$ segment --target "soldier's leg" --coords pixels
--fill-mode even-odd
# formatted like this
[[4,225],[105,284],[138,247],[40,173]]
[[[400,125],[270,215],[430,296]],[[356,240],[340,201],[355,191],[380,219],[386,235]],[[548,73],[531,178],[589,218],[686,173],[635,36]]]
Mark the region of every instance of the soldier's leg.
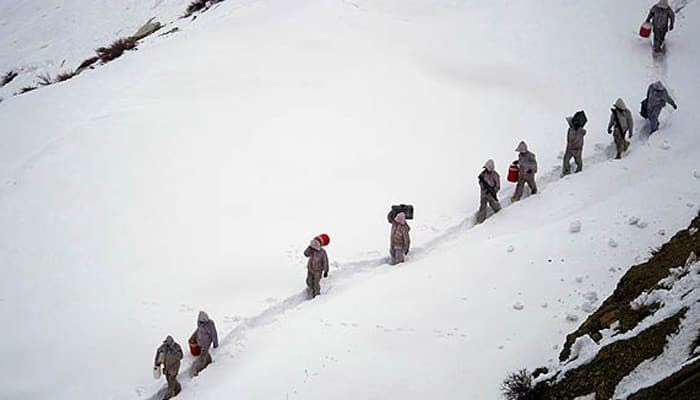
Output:
[[308,271],[307,269],[307,274],[306,281],[307,291],[309,296],[313,296],[313,277],[311,271]]
[[614,138],[614,142],[616,147],[616,159],[620,159],[622,154],[624,151],[624,141],[625,141],[620,132],[616,129],[613,134]]
[[665,38],[667,31],[663,30],[665,31],[660,31],[658,35],[659,39],[659,51],[663,51],[664,50],[665,42]]
[[180,392],[178,388],[179,384],[177,381],[176,376],[178,374],[172,374],[171,371],[166,371],[165,375],[167,383],[167,388],[166,393],[163,400],[167,400],[175,396]]
[[402,263],[405,261],[405,257],[404,250],[402,247],[397,247],[395,248],[394,249],[395,257],[395,261],[398,265],[398,263]]
[[194,362],[192,366],[192,372],[194,376],[198,376],[199,373],[209,365],[212,361],[211,357],[209,353],[209,349],[202,349],[202,352]]
[[173,375],[173,379],[172,377],[175,387],[174,396],[176,396],[180,393],[182,389],[181,385],[177,379],[177,374],[178,376],[177,370]]
[[513,197],[512,196],[512,201],[518,201],[521,199],[524,189],[525,181],[525,177],[523,176],[519,176],[518,179]]
[[527,183],[530,188],[531,192],[533,195],[537,193],[538,191],[535,180],[535,175],[533,174],[528,174],[527,177]]
[[658,130],[659,126],[659,120],[658,120],[661,110],[661,108],[656,107],[658,108],[650,109],[648,114],[650,125],[650,133],[653,133]]
[[576,150],[573,154],[575,162],[576,162],[577,168],[575,172],[577,173],[582,171],[583,167],[582,153],[582,149],[578,149],[580,150]]
[[490,206],[493,210],[495,214],[501,210],[501,207],[500,202],[496,199],[490,196],[489,195],[488,201]]
[[570,160],[572,157],[572,153],[567,149],[565,152],[563,159],[562,174],[567,176],[570,172]]
[[322,273],[314,273],[313,278],[313,295],[316,296],[320,294],[320,283],[322,275]]
[[476,220],[477,224],[479,224],[483,222],[486,218],[487,210],[487,199],[485,195],[481,193],[480,203],[480,207],[477,213],[477,217]]

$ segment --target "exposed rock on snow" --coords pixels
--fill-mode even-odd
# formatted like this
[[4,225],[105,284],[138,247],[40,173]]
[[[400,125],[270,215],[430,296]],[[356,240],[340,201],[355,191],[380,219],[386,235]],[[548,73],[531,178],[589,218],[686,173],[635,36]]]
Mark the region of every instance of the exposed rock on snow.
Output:
[[595,309],[594,305],[590,302],[584,302],[581,306],[581,310],[587,313],[591,313],[596,310]]
[[509,245],[507,248],[507,252],[509,253],[513,253],[515,251],[515,247],[513,245]]
[[611,237],[608,242],[608,246],[612,248],[616,248],[618,247],[618,243],[613,239]]
[[634,216],[632,216],[628,218],[628,221],[627,221],[629,225],[636,225],[639,223],[640,219],[641,218]]
[[693,172],[693,176],[697,179],[700,179],[700,171],[698,170],[697,170]]
[[644,229],[648,227],[648,223],[644,221],[641,221],[637,223],[636,226],[641,229]]
[[577,220],[571,223],[569,227],[569,232],[572,233],[577,233],[581,231],[582,225],[581,221]]
[[671,147],[668,141],[664,140],[659,146],[662,150],[669,150]]
[[519,302],[514,303],[512,307],[516,310],[518,310],[519,311],[524,309],[524,305],[523,303],[518,301]]

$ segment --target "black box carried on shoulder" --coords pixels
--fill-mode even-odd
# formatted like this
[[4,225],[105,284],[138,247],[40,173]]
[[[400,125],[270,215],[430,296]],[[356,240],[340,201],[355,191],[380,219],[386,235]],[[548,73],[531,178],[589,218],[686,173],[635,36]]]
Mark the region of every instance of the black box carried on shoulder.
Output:
[[392,205],[391,208],[391,212],[390,214],[392,219],[397,215],[402,212],[405,214],[407,220],[413,220],[414,208],[412,205],[401,204],[399,205]]

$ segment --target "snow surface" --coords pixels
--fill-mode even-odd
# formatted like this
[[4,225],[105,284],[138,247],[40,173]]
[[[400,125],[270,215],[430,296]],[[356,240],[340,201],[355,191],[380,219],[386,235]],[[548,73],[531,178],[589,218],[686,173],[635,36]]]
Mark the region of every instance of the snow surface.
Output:
[[[219,327],[222,345],[212,354],[216,362],[193,381],[186,375],[192,357],[183,360],[181,399],[253,398],[258,399],[498,398],[498,385],[508,371],[527,366],[553,364],[563,336],[577,326],[567,316],[585,317],[586,292],[608,296],[625,269],[667,239],[655,232],[682,229],[698,211],[699,107],[698,45],[691,30],[700,13],[692,2],[679,16],[664,60],[652,60],[649,44],[634,35],[650,4],[643,1],[496,1],[475,3],[444,0],[226,0],[193,21],[175,20],[187,1],[85,1],[29,0],[0,3],[0,72],[15,68],[56,71],[80,61],[94,49],[136,29],[153,15],[182,29],[176,35],[148,38],[135,52],[71,80],[14,98],[10,95],[32,77],[28,72],[0,93],[0,241],[0,317],[6,321],[0,352],[1,399],[150,399],[164,385],[151,377],[154,350],[168,333],[184,345],[200,308],[208,311]],[[476,176],[486,159],[493,158],[503,178],[520,139],[525,139],[538,157],[540,194],[511,205],[512,185],[503,184],[503,211],[476,228],[471,221],[479,200]],[[664,79],[680,108],[663,112],[661,130],[649,138],[642,129],[635,132],[630,153],[621,161],[611,160],[611,138],[605,131],[610,106],[620,95],[633,109],[655,79]],[[406,265],[387,267],[388,206],[399,202],[415,204],[417,218],[411,222],[414,247]],[[330,233],[331,274],[316,301],[305,301],[303,248],[319,232]],[[559,154],[565,142],[565,117],[582,108],[589,117],[584,172],[561,179]],[[587,227],[576,235],[565,234],[572,219]],[[650,230],[628,225],[631,215],[648,224]],[[513,310],[515,303],[549,305]]]

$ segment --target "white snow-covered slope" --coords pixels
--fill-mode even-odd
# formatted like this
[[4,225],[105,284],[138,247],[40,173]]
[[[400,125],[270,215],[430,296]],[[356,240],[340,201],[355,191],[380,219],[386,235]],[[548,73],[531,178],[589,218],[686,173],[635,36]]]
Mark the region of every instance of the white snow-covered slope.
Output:
[[[3,91],[0,108],[0,318],[5,322],[0,350],[0,399],[153,399],[163,383],[150,378],[154,350],[168,333],[184,346],[200,309],[207,310],[219,327],[223,345],[212,354],[216,362],[193,381],[186,376],[192,357],[183,362],[181,399],[260,399],[497,398],[499,381],[509,369],[555,360],[561,336],[577,325],[567,319],[582,318],[613,289],[623,270],[688,222],[700,205],[698,45],[693,28],[700,17],[699,5],[691,2],[679,16],[664,60],[652,60],[649,44],[634,33],[651,5],[644,1],[520,1],[460,2],[444,0],[226,0],[182,27],[176,35],[148,38],[136,51],[66,82],[14,97]],[[168,18],[178,15],[187,2],[91,1],[80,2],[84,16],[105,12],[102,25],[80,19],[80,31],[94,29],[90,35],[63,34],[55,26],[63,21],[22,23],[72,2],[7,1],[0,5],[2,70],[71,56],[77,60],[122,29],[129,34],[151,16],[149,6]],[[472,215],[478,205],[477,175],[486,159],[493,158],[503,178],[521,138],[538,154],[540,194],[509,206],[512,185],[503,182],[504,211],[473,228]],[[661,130],[649,138],[639,118],[630,153],[621,161],[610,160],[609,106],[621,96],[633,110],[655,79],[664,79],[680,108],[663,112]],[[414,248],[406,264],[394,268],[384,264],[389,228],[385,218],[390,204],[414,203],[417,217],[411,223]],[[305,260],[301,253],[311,238],[322,231],[330,234],[331,275],[316,301],[304,301]],[[566,127],[565,116],[584,108],[589,117],[584,173],[558,179]],[[32,30],[69,38],[41,51]],[[580,233],[567,232],[573,221],[581,221]],[[630,216],[647,224],[629,225]]]

